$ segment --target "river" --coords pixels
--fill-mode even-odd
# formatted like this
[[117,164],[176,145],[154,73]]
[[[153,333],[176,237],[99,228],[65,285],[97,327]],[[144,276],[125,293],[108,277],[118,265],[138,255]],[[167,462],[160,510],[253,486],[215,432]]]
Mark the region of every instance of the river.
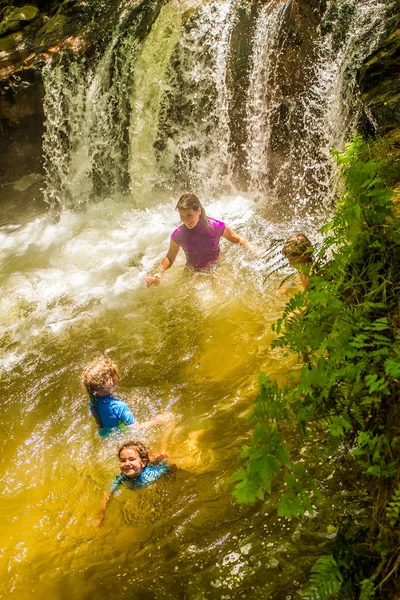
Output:
[[[275,81],[274,41],[290,3],[267,2],[256,17],[253,54],[249,60],[248,90],[242,125],[249,129],[245,143],[247,182],[236,177],[232,136],[232,89],[228,84],[231,34],[242,2],[166,2],[146,39],[138,40],[138,21],[131,23],[128,3],[105,51],[90,65],[67,54],[44,70],[46,129],[44,140],[46,209],[23,206],[3,207],[0,226],[0,312],[2,397],[0,574],[2,598],[79,600],[112,596],[115,600],[294,599],[307,578],[312,562],[331,547],[330,525],[335,525],[335,499],[328,500],[301,521],[278,518],[274,504],[280,489],[278,482],[269,498],[252,506],[239,505],[232,496],[231,474],[241,466],[240,449],[252,436],[248,420],[261,371],[283,382],[297,362],[271,347],[272,326],[288,298],[276,292],[287,266],[265,282],[266,261],[223,239],[221,264],[211,273],[187,275],[181,255],[158,287],[146,288],[143,277],[155,270],[180,219],[174,208],[181,192],[197,191],[210,216],[222,220],[261,249],[299,229],[318,242],[318,229],[332,207],[330,148],[352,131],[359,113],[348,110],[348,96],[355,87],[346,65],[356,65],[368,51],[359,40],[372,47],[380,4],[349,2],[348,34],[339,43],[331,31],[319,40],[310,93],[285,106],[291,116],[302,106],[291,126],[300,119],[305,127],[278,156],[271,136],[278,93],[270,94],[271,81]],[[151,449],[166,449],[177,471],[140,493],[125,490],[110,501],[104,524],[96,531],[92,522],[103,494],[118,471],[117,447],[129,434],[99,438],[79,376],[86,363],[105,353],[119,364],[122,376],[115,394],[130,403],[139,422],[169,411],[175,416],[172,432],[156,426],[141,436]]]

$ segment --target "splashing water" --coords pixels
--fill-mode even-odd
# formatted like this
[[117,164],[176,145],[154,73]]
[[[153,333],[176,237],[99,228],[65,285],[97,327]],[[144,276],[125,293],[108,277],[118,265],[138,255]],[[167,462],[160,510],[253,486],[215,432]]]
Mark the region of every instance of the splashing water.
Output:
[[253,62],[248,99],[248,122],[249,136],[248,147],[250,188],[257,193],[263,192],[270,204],[283,214],[305,208],[309,211],[319,206],[326,212],[331,204],[335,189],[331,182],[332,170],[330,152],[332,148],[341,149],[354,132],[363,110],[356,89],[356,72],[362,61],[376,46],[384,29],[384,3],[365,2],[361,4],[351,0],[339,4],[335,1],[329,2],[321,24],[315,31],[315,47],[313,61],[305,67],[301,75],[308,83],[305,87],[294,80],[292,92],[284,65],[290,59],[285,52],[284,34],[290,3],[271,0],[263,8],[258,19],[254,42]]
[[[331,2],[320,36],[308,92],[298,102],[304,125],[298,150],[292,142],[278,178],[270,178],[273,110],[279,99],[274,97],[274,50],[289,2],[266,2],[256,21],[246,121],[235,125],[250,128],[247,147],[251,193],[232,191],[230,95],[226,84],[235,19],[248,2],[207,0],[125,3],[115,30],[111,32],[104,51],[89,63],[67,52],[44,70],[46,126],[45,145],[47,181],[46,197],[53,210],[27,222],[22,212],[0,230],[1,287],[0,318],[2,397],[2,504],[0,570],[4,598],[81,598],[110,594],[122,600],[250,597],[255,600],[296,595],[318,549],[324,554],[327,524],[335,517],[333,505],[297,524],[283,522],[274,512],[274,497],[254,507],[237,505],[232,499],[229,477],[241,464],[240,447],[249,441],[250,429],[247,420],[261,370],[283,382],[295,360],[271,349],[271,323],[279,316],[286,298],[275,293],[280,275],[263,284],[266,264],[222,239],[222,260],[214,272],[191,277],[184,272],[182,255],[157,288],[147,289],[142,281],[164,255],[171,231],[179,224],[173,208],[179,191],[195,190],[206,197],[207,214],[220,219],[261,248],[300,229],[315,242],[318,220],[306,213],[299,219],[289,205],[304,206],[318,185],[322,197],[329,171],[327,148],[354,122],[347,96],[354,88],[345,66],[372,48],[381,28],[372,3],[340,3],[353,6],[340,39]],[[103,353],[118,361],[122,374],[117,394],[130,403],[139,423],[167,410],[176,418],[166,449],[180,468],[176,476],[136,495],[125,491],[110,503],[104,526],[97,534],[90,524],[103,493],[118,468],[115,457],[116,446],[128,436],[125,432],[103,441],[97,435],[79,379],[84,364]],[[254,199],[263,194],[272,204],[279,195],[277,189],[291,178],[293,186],[283,221],[273,223],[262,216],[266,207]],[[155,427],[141,435],[156,450],[165,433]],[[331,99],[341,85],[348,92]]]

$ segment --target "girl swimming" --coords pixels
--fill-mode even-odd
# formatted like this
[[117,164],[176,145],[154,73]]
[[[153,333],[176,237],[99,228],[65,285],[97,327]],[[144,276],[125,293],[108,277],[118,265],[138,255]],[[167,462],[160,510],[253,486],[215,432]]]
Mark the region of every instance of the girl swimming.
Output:
[[309,239],[301,232],[296,232],[288,237],[283,246],[282,251],[283,256],[288,260],[289,264],[299,271],[299,278],[304,288],[306,288],[309,284],[309,275],[314,261],[313,256],[313,247]]
[[138,425],[134,416],[128,404],[122,400],[113,396],[112,393],[116,386],[119,380],[119,372],[116,363],[109,358],[102,357],[93,361],[85,367],[81,377],[82,382],[89,396],[89,406],[91,414],[95,419],[101,436],[105,436],[114,431],[126,427],[144,428],[173,419],[173,415],[167,413],[158,416],[153,420],[144,422]]
[[121,445],[118,451],[118,455],[120,466],[120,474],[115,477],[108,492],[106,492],[101,503],[99,514],[94,523],[95,527],[99,527],[103,521],[107,504],[118,488],[122,485],[134,490],[140,489],[148,486],[155,482],[169,470],[167,464],[168,455],[164,453],[150,455],[147,448],[143,443],[136,441],[128,441]]

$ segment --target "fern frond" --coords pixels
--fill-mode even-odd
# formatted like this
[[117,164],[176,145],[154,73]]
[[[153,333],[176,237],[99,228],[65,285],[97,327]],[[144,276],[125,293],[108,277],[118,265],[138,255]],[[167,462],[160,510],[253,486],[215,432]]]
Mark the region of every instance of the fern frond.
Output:
[[300,597],[304,600],[329,600],[337,596],[343,582],[343,577],[337,564],[332,555],[321,557],[314,565],[311,570],[310,581],[310,587],[302,592]]

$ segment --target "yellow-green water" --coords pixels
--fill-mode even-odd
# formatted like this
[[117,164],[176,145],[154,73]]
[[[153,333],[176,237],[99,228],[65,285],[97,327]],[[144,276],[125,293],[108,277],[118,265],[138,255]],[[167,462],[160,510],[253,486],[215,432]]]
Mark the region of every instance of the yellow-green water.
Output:
[[[276,281],[263,284],[263,262],[223,241],[223,259],[213,275],[186,276],[181,257],[157,288],[146,289],[142,277],[153,268],[165,250],[170,232],[178,223],[172,204],[137,212],[124,203],[106,201],[80,213],[64,212],[56,218],[44,214],[26,222],[15,214],[8,228],[1,230],[1,356],[2,398],[0,572],[2,598],[36,599],[105,598],[123,599],[294,598],[319,547],[325,543],[326,520],[323,516],[290,523],[276,517],[274,497],[254,506],[239,506],[232,497],[231,473],[240,466],[239,450],[252,433],[247,420],[261,370],[282,381],[295,363],[270,347],[272,336],[270,326],[280,313],[285,299],[276,293]],[[125,491],[110,501],[103,526],[97,531],[91,525],[103,493],[118,470],[116,449],[125,434],[100,439],[79,380],[83,365],[105,352],[120,365],[122,376],[115,394],[131,403],[139,422],[163,412],[172,412],[176,423],[165,449],[179,468],[175,474],[140,492]],[[258,244],[283,235],[292,224],[278,229],[258,216],[249,200],[228,197],[210,206],[209,215],[225,218],[235,228]],[[152,450],[160,447],[166,430],[160,426],[140,436]]]

